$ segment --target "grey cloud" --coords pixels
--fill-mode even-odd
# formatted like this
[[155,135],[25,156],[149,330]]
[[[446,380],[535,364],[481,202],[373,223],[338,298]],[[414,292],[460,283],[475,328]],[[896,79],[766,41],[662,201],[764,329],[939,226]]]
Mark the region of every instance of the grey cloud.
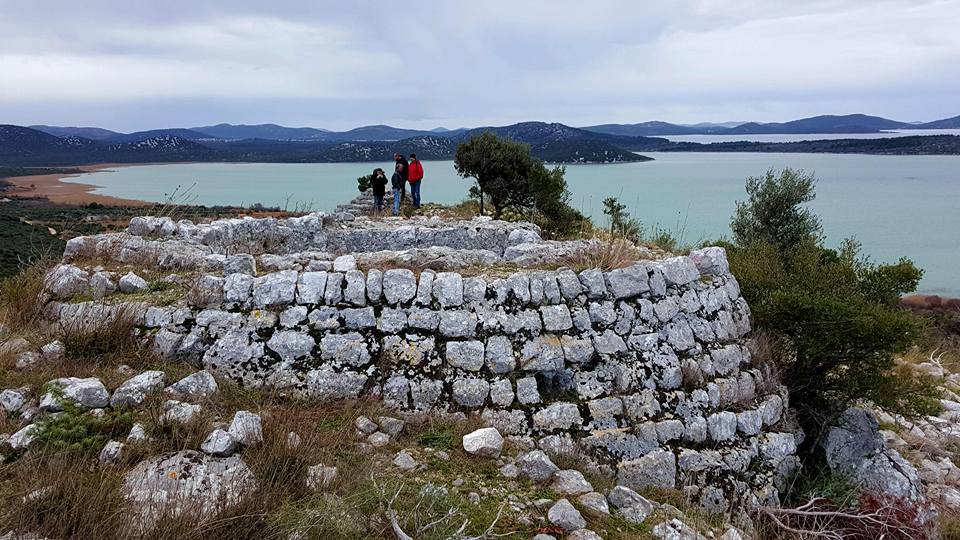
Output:
[[754,1],[572,2],[542,1],[304,2],[229,1],[141,3],[125,2],[3,2],[0,23],[0,122],[89,124],[124,130],[220,122],[273,122],[343,129],[365,123],[392,123],[412,127],[483,125],[534,119],[580,124],[664,119],[669,121],[776,120],[821,113],[867,112],[908,120],[927,120],[956,114],[954,97],[960,89],[960,36],[952,26],[960,19],[960,1]]

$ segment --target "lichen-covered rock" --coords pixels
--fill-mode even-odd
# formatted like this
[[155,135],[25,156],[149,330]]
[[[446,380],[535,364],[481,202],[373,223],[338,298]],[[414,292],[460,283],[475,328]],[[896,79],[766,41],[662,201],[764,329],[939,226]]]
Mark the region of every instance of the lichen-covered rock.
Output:
[[572,403],[555,403],[535,413],[533,416],[534,427],[539,430],[547,431],[556,430],[566,430],[573,426],[582,424],[583,420],[580,414],[578,407]]
[[478,341],[451,341],[446,343],[446,358],[448,363],[453,366],[468,371],[478,371],[484,366],[484,346],[482,342]]
[[200,398],[209,396],[217,392],[219,388],[215,379],[209,372],[204,370],[196,372],[183,378],[166,388],[165,392],[177,396],[183,397]]
[[485,457],[498,457],[503,447],[503,438],[497,429],[493,428],[482,428],[463,436],[462,444],[465,451],[470,454]]
[[845,477],[856,478],[858,483],[865,489],[903,499],[925,506],[927,504],[920,478],[915,468],[895,450],[888,448],[879,432],[879,425],[874,415],[865,409],[853,407],[846,410],[840,417],[836,426],[830,428],[820,444],[825,454],[827,464],[834,473]]
[[247,411],[241,411],[236,412],[230,425],[228,431],[232,437],[245,446],[252,446],[263,441],[263,436],[262,421],[260,415]]
[[164,388],[165,375],[162,371],[154,370],[150,370],[142,373],[125,381],[115,390],[110,402],[112,407],[136,407],[143,404],[149,394],[157,393]]
[[417,290],[417,283],[416,278],[412,271],[408,269],[391,269],[384,272],[383,281],[383,288],[384,296],[388,304],[393,305],[409,302],[415,297]]
[[651,452],[637,459],[621,462],[618,466],[617,479],[619,483],[634,489],[645,489],[650,487],[674,489],[676,485],[676,459],[673,453],[668,450],[659,449]]
[[61,264],[52,270],[45,278],[45,287],[55,298],[64,299],[68,299],[86,292],[89,285],[89,274],[84,270],[75,266],[67,264]]
[[131,522],[140,533],[146,533],[156,527],[161,519],[177,519],[183,517],[211,518],[221,511],[234,506],[256,491],[257,483],[253,473],[239,457],[213,458],[194,451],[187,450],[171,454],[163,455],[148,459],[138,464],[125,476],[121,491],[128,502]]
[[103,408],[109,405],[110,395],[101,381],[96,378],[85,378],[68,377],[53,380],[47,383],[47,387],[56,387],[57,391],[50,391],[41,398],[40,405],[41,410],[56,412],[62,410],[62,402],[67,401],[83,409]]
[[533,481],[540,483],[547,482],[559,469],[542,450],[535,450],[519,456],[516,461],[516,465],[520,471],[520,475]]
[[298,272],[291,270],[286,270],[265,275],[254,279],[252,291],[253,302],[256,307],[263,307],[285,305],[293,303],[296,295],[298,277]]
[[216,457],[225,457],[233,455],[236,451],[238,447],[238,441],[227,431],[218,428],[211,432],[201,445],[201,450],[206,454]]
[[118,284],[120,292],[127,294],[135,293],[143,291],[149,288],[149,284],[141,277],[131,271],[122,277],[120,279]]
[[548,518],[550,522],[559,527],[565,531],[575,531],[586,527],[586,522],[578,510],[566,499],[561,499],[552,505],[548,512]]
[[555,492],[561,495],[579,495],[589,493],[593,491],[593,486],[584,478],[583,474],[575,470],[561,470],[554,473],[551,489]]
[[290,362],[308,356],[311,352],[316,344],[314,338],[308,334],[292,330],[276,332],[267,343],[267,347],[271,350],[277,353],[283,362]]

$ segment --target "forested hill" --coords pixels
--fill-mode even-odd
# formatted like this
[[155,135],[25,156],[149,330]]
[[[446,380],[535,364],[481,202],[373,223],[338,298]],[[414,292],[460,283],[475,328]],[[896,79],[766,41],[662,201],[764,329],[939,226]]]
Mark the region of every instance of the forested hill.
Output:
[[397,140],[282,140],[255,138],[238,139],[216,138],[195,130],[181,129],[156,130],[127,134],[97,140],[74,135],[59,136],[23,126],[0,125],[0,166],[22,167],[79,165],[97,163],[196,162],[271,162],[296,163],[389,161],[396,152],[406,155],[413,153],[426,160],[448,160],[453,158],[458,144],[472,136],[487,130],[530,145],[533,155],[548,162],[561,163],[612,163],[650,160],[640,152],[787,152],[897,154],[960,154],[960,136],[940,135],[869,139],[818,140],[784,143],[735,142],[706,144],[670,141],[666,138],[618,135],[593,132],[556,123],[525,122],[512,125],[415,136]]
[[[74,165],[110,162],[127,163],[150,162],[331,162],[388,161],[397,151],[406,155],[414,152],[422,159],[452,159],[458,144],[478,130],[467,132],[420,135],[393,141],[367,140],[346,141],[249,139],[221,139],[193,130],[177,129],[149,131],[117,136],[106,140],[96,140],[73,135],[60,137],[27,127],[0,124],[0,164],[10,166],[41,166]],[[608,135],[592,133],[558,124],[531,123],[497,128],[488,128],[529,144],[534,155],[546,161],[564,163],[605,163],[643,161],[650,159],[639,155],[627,147],[643,138],[620,139]]]

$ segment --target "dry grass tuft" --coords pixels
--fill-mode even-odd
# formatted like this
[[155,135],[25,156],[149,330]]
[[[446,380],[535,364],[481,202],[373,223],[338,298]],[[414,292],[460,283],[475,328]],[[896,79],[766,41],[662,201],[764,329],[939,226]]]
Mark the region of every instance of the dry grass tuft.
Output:
[[45,274],[56,263],[52,260],[45,259],[26,268],[16,275],[6,279],[0,282],[0,322],[11,331],[15,333],[34,331],[38,327],[42,317],[44,306],[43,296]]
[[564,263],[578,271],[593,268],[598,268],[604,271],[627,267],[639,260],[650,258],[649,252],[643,251],[627,240],[619,239],[608,241],[597,241],[591,246],[580,250],[565,259]]
[[129,363],[133,360],[149,357],[148,348],[141,339],[137,337],[137,315],[134,307],[127,305],[118,305],[106,318],[96,322],[78,320],[60,324],[57,328],[58,337],[63,343],[68,357],[87,363],[113,365],[121,363]]

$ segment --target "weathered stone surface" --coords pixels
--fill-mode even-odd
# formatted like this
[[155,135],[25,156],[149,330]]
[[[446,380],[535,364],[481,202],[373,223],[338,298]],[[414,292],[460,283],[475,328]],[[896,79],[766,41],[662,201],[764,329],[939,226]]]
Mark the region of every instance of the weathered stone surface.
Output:
[[636,264],[629,267],[612,270],[606,276],[606,282],[610,292],[615,299],[622,299],[635,297],[649,289],[647,270],[643,264]]
[[27,403],[29,393],[27,388],[20,388],[16,389],[6,389],[0,392],[0,407],[4,412],[11,413],[18,411]]
[[210,373],[205,371],[199,371],[187,376],[166,388],[165,392],[177,396],[199,398],[206,397],[216,393],[219,389],[216,381]]
[[306,483],[307,487],[312,490],[317,491],[329,488],[336,480],[338,476],[338,469],[334,466],[328,466],[321,464],[309,466],[307,470]]
[[320,344],[321,358],[325,360],[332,360],[337,362],[355,366],[360,366],[365,365],[370,361],[371,357],[370,353],[362,336],[357,333],[341,334],[327,335],[322,338]]
[[161,418],[161,423],[189,423],[201,409],[201,405],[191,404],[175,400],[168,400],[163,404],[164,412]]
[[263,441],[262,421],[260,415],[247,411],[240,411],[236,412],[229,427],[228,431],[232,437],[245,446],[251,446]]
[[535,377],[525,377],[523,378],[517,379],[517,384],[516,395],[518,402],[525,405],[539,403],[541,398],[538,389],[537,381]]
[[725,411],[713,414],[707,417],[708,430],[711,440],[719,442],[730,440],[736,435],[737,427],[737,416],[734,412]]
[[633,489],[644,489],[650,487],[675,488],[676,480],[676,458],[670,450],[655,450],[637,459],[621,462],[618,466],[617,479],[620,484]]
[[118,285],[120,292],[127,294],[140,292],[148,289],[149,285],[145,280],[133,272],[132,271],[120,278]]
[[346,308],[341,311],[343,318],[345,327],[354,330],[361,330],[375,328],[377,324],[375,313],[372,307],[364,308]]
[[124,448],[124,443],[117,441],[108,441],[101,450],[97,460],[102,464],[107,465],[112,464],[118,461]]
[[306,394],[321,399],[356,399],[368,380],[367,375],[348,371],[336,372],[328,368],[309,371],[306,376]]
[[588,514],[598,518],[602,518],[610,514],[609,505],[607,499],[600,493],[594,492],[590,492],[581,495],[576,499],[579,504]]
[[449,338],[465,338],[474,337],[478,321],[476,315],[468,311],[444,311],[440,313],[439,331],[442,336]]
[[497,429],[493,428],[483,428],[464,435],[462,443],[464,449],[468,454],[484,457],[498,457],[503,447],[503,438]]
[[446,343],[446,358],[448,363],[455,367],[469,371],[478,371],[484,366],[484,346],[482,342],[478,341],[451,341]]
[[604,277],[602,272],[598,269],[589,269],[581,272],[579,278],[588,298],[595,299],[604,297],[607,293]]
[[333,262],[333,272],[347,272],[357,270],[357,264],[356,257],[352,255],[343,255],[335,258]]
[[201,450],[206,454],[216,457],[226,457],[234,454],[238,447],[238,441],[227,431],[218,428],[211,432],[201,445]]
[[453,307],[460,307],[464,302],[464,285],[462,275],[452,272],[442,272],[435,275],[433,286],[433,296],[442,308]]
[[835,427],[830,428],[820,444],[825,454],[828,466],[834,474],[857,479],[858,483],[865,489],[918,503],[925,507],[926,500],[917,470],[895,450],[888,448],[879,432],[879,425],[874,415],[865,409],[853,407],[846,410],[840,417]]
[[260,277],[254,278],[252,294],[254,305],[258,307],[264,307],[291,304],[295,299],[298,277],[298,272],[290,270],[270,274]]
[[489,383],[482,379],[471,377],[465,377],[454,380],[452,387],[454,401],[460,405],[470,407],[478,407],[483,405],[489,392]]
[[131,520],[136,529],[144,533],[153,529],[161,518],[174,519],[187,516],[203,518],[213,517],[224,509],[234,506],[242,501],[244,497],[251,496],[258,487],[253,473],[239,457],[219,458],[208,457],[198,452],[187,450],[148,459],[135,466],[124,478],[122,493],[130,505]]
[[345,280],[346,284],[343,293],[343,300],[346,302],[355,306],[365,306],[367,302],[366,287],[366,276],[361,272],[356,270],[352,270],[345,273]]
[[367,297],[370,302],[374,304],[380,304],[383,293],[383,271],[376,269],[372,269],[367,272],[366,279],[366,285]]
[[223,265],[223,271],[225,276],[236,273],[240,273],[252,276],[256,276],[257,272],[255,259],[252,255],[241,253],[242,254],[228,255],[225,259]]
[[161,371],[154,370],[147,371],[127,380],[118,387],[111,398],[110,403],[112,407],[135,407],[141,405],[146,399],[147,395],[160,392],[163,388],[165,381],[165,374]]
[[383,282],[384,296],[388,304],[393,305],[409,302],[415,297],[417,289],[417,281],[412,271],[408,269],[391,269],[384,272]]
[[78,407],[85,409],[103,408],[109,405],[110,394],[100,380],[96,378],[83,378],[70,377],[52,380],[46,384],[60,389],[57,393],[49,392],[42,397],[40,403],[40,409],[47,411],[62,411],[62,401],[71,402]]
[[568,330],[572,328],[573,324],[569,309],[565,304],[545,306],[540,307],[540,311],[543,322],[544,331],[552,332],[560,332]]
[[297,359],[309,356],[316,343],[313,337],[308,334],[292,330],[277,331],[267,343],[267,347],[279,355],[284,362],[292,362]]
[[309,305],[322,304],[328,276],[326,271],[310,271],[299,274],[296,286],[296,300],[298,304]]
[[533,415],[534,427],[539,430],[547,431],[556,430],[565,430],[570,428],[575,425],[579,425],[584,422],[576,405],[572,403],[560,403],[554,403],[539,411]]
[[520,475],[535,482],[542,483],[547,482],[559,469],[542,450],[535,450],[521,455],[516,459],[516,465],[520,471]]
[[593,491],[593,486],[586,480],[581,472],[574,470],[561,470],[554,473],[551,489],[555,492],[561,495],[579,495],[589,493]]
[[668,285],[681,286],[696,280],[700,277],[700,273],[690,257],[673,257],[659,261],[659,266],[664,278]]
[[545,336],[540,336],[524,344],[521,350],[520,361],[520,369],[527,371],[555,371],[562,368],[564,359],[563,352],[559,338],[554,335],[547,335]]
[[586,527],[586,522],[578,510],[566,499],[560,499],[548,510],[548,518],[550,522],[566,531],[575,531]]
[[6,444],[15,451],[21,451],[28,448],[36,438],[40,430],[40,426],[36,424],[29,424],[16,432],[7,439]]
[[87,291],[89,284],[89,276],[87,272],[75,266],[67,264],[61,264],[52,270],[45,278],[45,287],[55,298],[66,299],[82,294]]
[[505,336],[492,336],[486,341],[485,354],[485,361],[487,366],[490,371],[496,374],[503,374],[508,373],[514,370],[516,366],[516,361],[511,340]]

